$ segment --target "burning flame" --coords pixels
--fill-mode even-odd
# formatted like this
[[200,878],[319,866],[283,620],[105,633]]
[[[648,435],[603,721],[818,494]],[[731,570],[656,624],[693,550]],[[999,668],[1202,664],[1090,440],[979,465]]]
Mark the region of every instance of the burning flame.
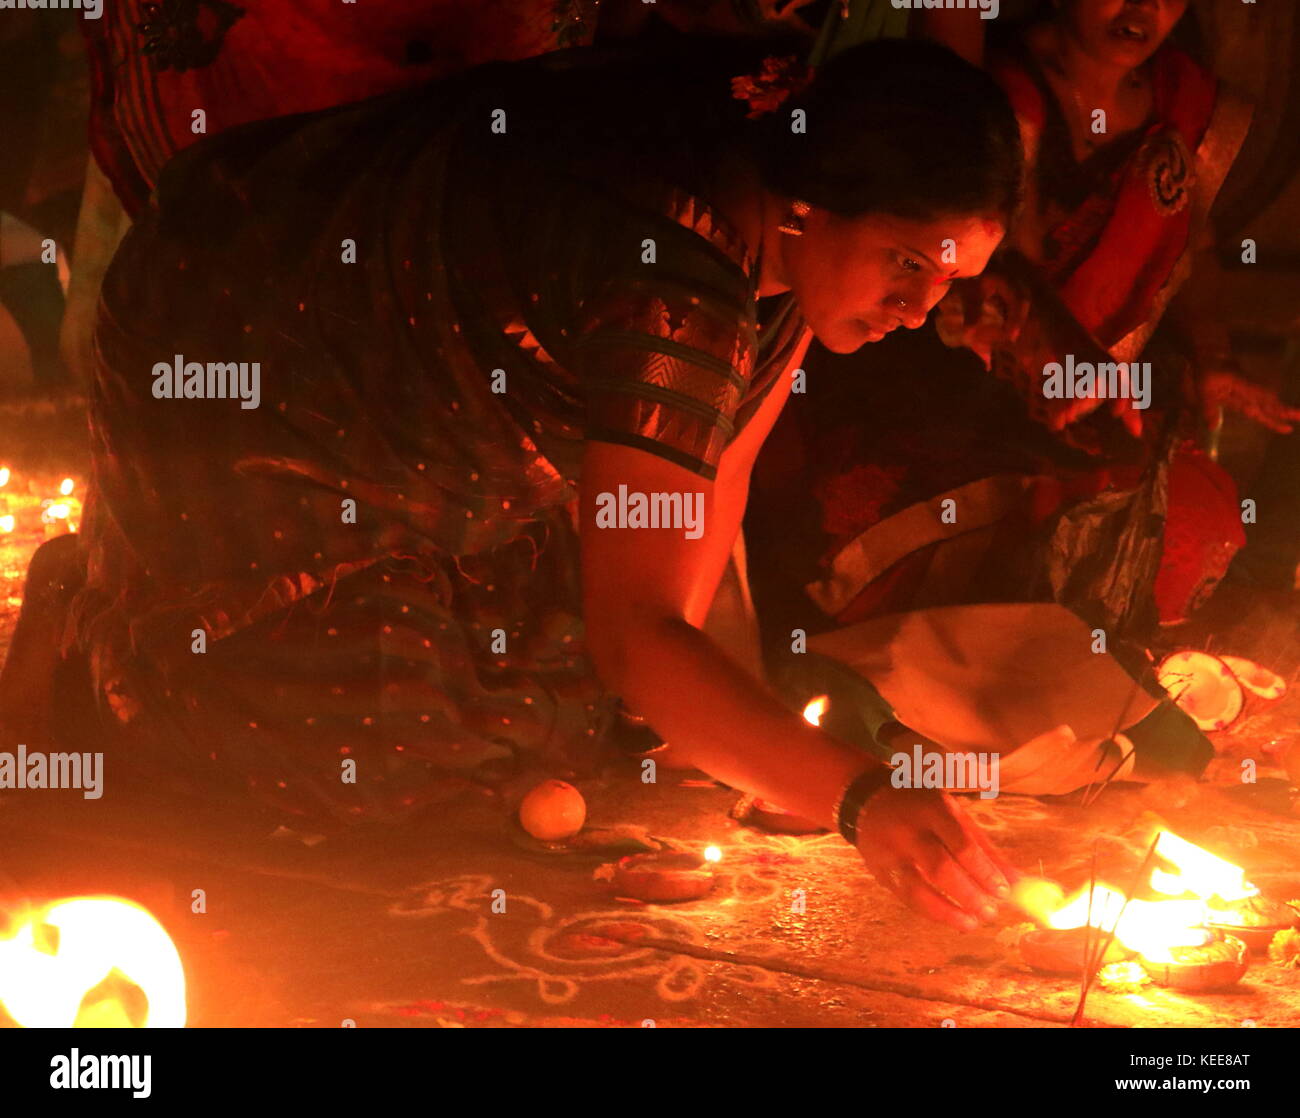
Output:
[[9,480],[11,475],[9,467],[5,466],[0,468],[0,488],[6,486]]
[[822,719],[829,707],[829,696],[821,695],[814,698],[807,703],[803,711],[803,717],[809,724],[820,727]]
[[1155,854],[1177,867],[1177,872],[1171,873],[1158,869],[1152,871],[1150,884],[1154,890],[1167,896],[1176,897],[1189,892],[1206,899],[1218,898],[1225,901],[1240,901],[1258,895],[1259,890],[1247,881],[1241,868],[1214,855],[1168,831],[1160,831]]
[[720,847],[713,845],[708,845],[703,852],[703,857],[707,862],[714,863],[720,862],[722,855]]
[[1060,901],[1060,894],[1044,882],[1021,890],[1022,907],[1047,927],[1064,930],[1090,925],[1108,933],[1114,929],[1117,939],[1152,962],[1172,962],[1171,948],[1206,944],[1212,937],[1204,925],[1226,914],[1223,905],[1214,906],[1216,900],[1227,905],[1258,895],[1258,888],[1245,880],[1243,869],[1165,830],[1159,830],[1154,853],[1175,868],[1171,871],[1154,867],[1149,882],[1151,889],[1169,899],[1159,900],[1125,899],[1123,893],[1098,882],[1091,891],[1083,889],[1067,902]]
[[8,514],[0,516],[0,532],[9,533],[13,531],[15,526],[15,516]]
[[[132,902],[112,897],[78,897],[55,902],[20,921],[14,935],[0,939],[0,1003],[18,1025],[31,1028],[86,1027],[129,1027],[132,1023],[127,1007],[112,989],[124,979],[141,990],[148,1002],[143,1028],[183,1027],[186,1021],[185,976],[178,951],[162,926],[147,910]],[[85,1006],[86,995],[107,982],[108,996]]]
[[75,481],[71,478],[66,478],[61,481],[59,488],[60,495],[66,497],[71,495],[75,487]]

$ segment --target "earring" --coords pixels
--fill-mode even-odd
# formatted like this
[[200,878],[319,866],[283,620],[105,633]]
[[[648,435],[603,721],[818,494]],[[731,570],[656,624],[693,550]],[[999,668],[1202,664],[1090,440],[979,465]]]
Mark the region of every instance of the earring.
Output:
[[803,219],[810,213],[811,205],[801,200],[794,200],[791,204],[790,211],[785,220],[780,223],[778,228],[781,233],[793,236],[801,236],[804,232]]

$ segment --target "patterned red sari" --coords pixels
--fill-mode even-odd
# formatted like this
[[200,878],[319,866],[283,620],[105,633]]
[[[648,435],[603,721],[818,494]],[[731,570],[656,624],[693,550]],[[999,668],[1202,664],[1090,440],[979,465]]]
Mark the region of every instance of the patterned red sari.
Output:
[[[83,20],[92,82],[91,140],[93,153],[132,216],[143,206],[167,160],[199,139],[244,123],[335,106],[423,83],[488,61],[520,59],[588,41],[595,21],[596,0],[422,0],[370,5],[337,0],[238,0],[123,0],[106,6],[102,20]],[[201,130],[195,123],[195,109],[205,114]]]
[[[767,477],[801,476],[787,506],[769,492],[773,524],[787,524],[811,491],[817,504],[810,537],[792,542],[788,528],[772,532],[772,547],[820,555],[817,574],[803,590],[825,615],[843,625],[876,615],[932,605],[1051,597],[1120,630],[1180,618],[1221,575],[1243,540],[1232,482],[1214,463],[1189,449],[1188,362],[1162,337],[1149,345],[1170,299],[1183,281],[1207,213],[1245,134],[1250,112],[1186,56],[1168,48],[1153,58],[1154,113],[1142,129],[1115,139],[1081,163],[1075,161],[1064,116],[1030,58],[1006,55],[993,64],[1023,126],[1032,170],[1025,217],[1042,235],[1041,261],[1008,251],[983,277],[957,285],[937,313],[939,334],[950,346],[972,348],[996,377],[981,376],[973,357],[912,339],[892,338],[846,359],[810,354],[810,381],[825,386],[783,417],[766,450]],[[1154,365],[1153,408],[1145,414],[1146,439],[1139,443],[1103,406],[1063,427],[1060,409],[1074,401],[1044,398],[1042,367],[1071,353],[1077,361],[1130,361],[1139,355]],[[943,514],[948,499],[963,511],[956,520]]]

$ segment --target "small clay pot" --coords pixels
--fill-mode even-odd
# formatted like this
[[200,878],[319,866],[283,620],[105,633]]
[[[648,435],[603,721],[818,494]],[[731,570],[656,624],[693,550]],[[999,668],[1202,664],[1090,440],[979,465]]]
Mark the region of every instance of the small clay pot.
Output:
[[[1076,977],[1082,974],[1085,963],[1085,953],[1089,945],[1089,930],[1085,928],[1063,929],[1034,929],[1022,935],[1017,944],[1022,958],[1032,969],[1046,973],[1068,975]],[[1099,966],[1132,958],[1132,953],[1116,938],[1110,944]],[[1108,934],[1094,929],[1091,934],[1091,947],[1095,952]]]
[[754,799],[740,821],[756,825],[769,832],[799,836],[823,832],[825,828],[814,822],[785,811],[762,800]]
[[1253,897],[1242,904],[1234,915],[1234,919],[1206,924],[1207,928],[1221,935],[1230,935],[1242,940],[1252,951],[1265,952],[1277,932],[1300,925],[1300,915],[1292,906],[1260,897]]
[[697,899],[707,894],[714,886],[714,874],[708,863],[699,855],[688,852],[667,852],[625,856],[616,863],[611,880],[616,894],[654,903],[673,903]]
[[[1204,947],[1172,948],[1174,962],[1151,961],[1139,955],[1140,962],[1153,981],[1162,986],[1190,992],[1201,992],[1222,989],[1236,984],[1249,968],[1249,948],[1237,935],[1214,933],[1214,939]],[[1222,956],[1204,961],[1196,957],[1205,953],[1207,948],[1219,948],[1211,953]]]
[[1297,926],[1293,924],[1270,926],[1260,926],[1248,927],[1224,924],[1206,924],[1206,928],[1218,935],[1232,937],[1242,941],[1253,952],[1265,952],[1278,932]]

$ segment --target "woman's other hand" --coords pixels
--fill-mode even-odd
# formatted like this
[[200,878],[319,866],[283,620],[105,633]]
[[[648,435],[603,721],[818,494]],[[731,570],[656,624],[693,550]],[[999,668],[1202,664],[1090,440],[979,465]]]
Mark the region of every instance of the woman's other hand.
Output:
[[1226,363],[1215,366],[1201,375],[1201,392],[1203,409],[1207,421],[1212,428],[1218,426],[1221,410],[1231,410],[1280,434],[1290,434],[1293,430],[1293,423],[1300,419],[1300,409],[1283,404],[1274,390],[1247,380],[1234,365]]
[[1024,325],[1029,309],[1027,301],[1013,283],[999,274],[987,272],[979,276],[955,282],[950,292],[939,302],[936,313],[936,329],[942,341],[951,348],[968,348],[980,358],[988,370],[992,367],[992,355],[995,349],[1014,343]]

